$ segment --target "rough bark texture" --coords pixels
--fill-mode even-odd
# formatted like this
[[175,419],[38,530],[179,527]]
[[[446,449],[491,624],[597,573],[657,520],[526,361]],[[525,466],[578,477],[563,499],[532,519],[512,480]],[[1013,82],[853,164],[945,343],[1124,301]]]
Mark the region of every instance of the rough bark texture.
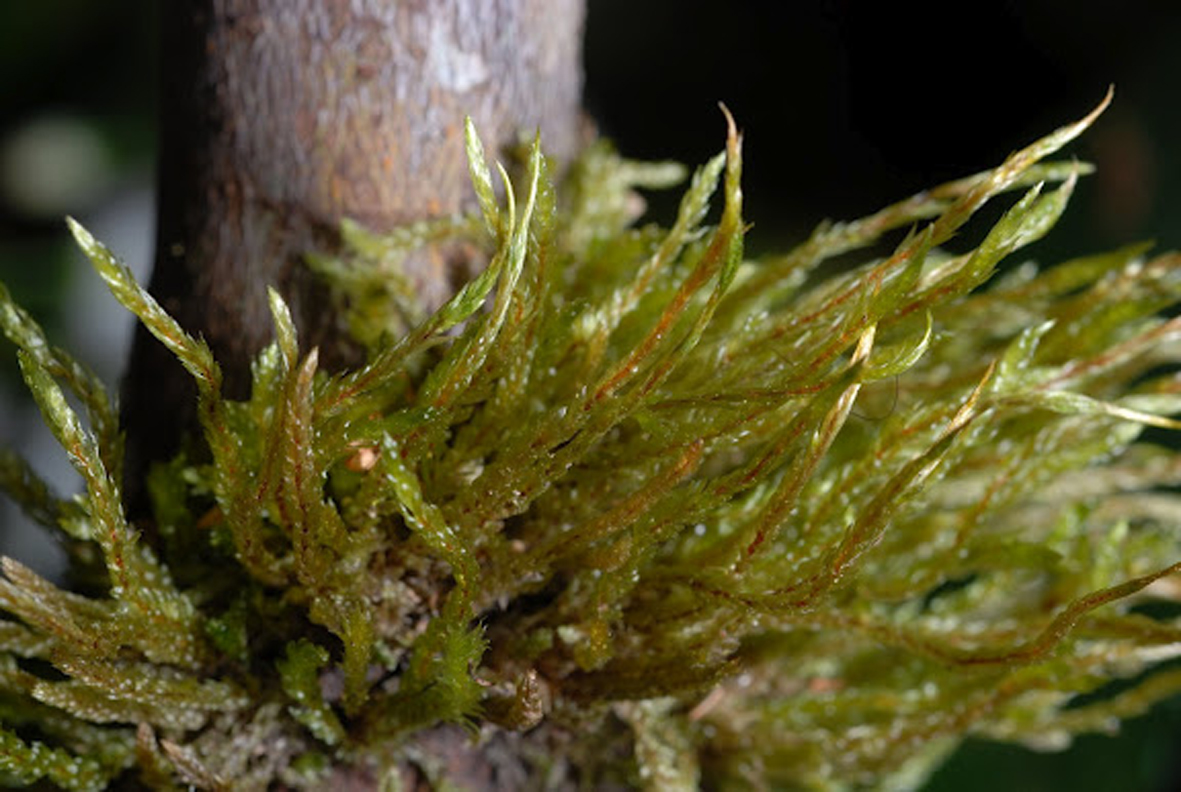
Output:
[[[340,218],[351,217],[376,230],[467,209],[470,198],[462,140],[462,118],[471,114],[488,144],[503,147],[540,128],[548,153],[568,157],[579,144],[583,0],[192,0],[162,5],[163,70],[157,247],[151,292],[190,331],[204,335],[224,369],[227,393],[241,397],[248,391],[248,360],[272,337],[265,289],[276,286],[292,308],[305,349],[316,345],[328,366],[350,362],[353,356],[325,292],[301,263],[304,253],[333,253]],[[148,461],[173,453],[180,428],[190,422],[193,390],[187,376],[164,349],[139,328],[124,392],[129,491],[136,510],[137,486]],[[438,306],[472,266],[443,251],[427,251],[410,265],[424,304]]]

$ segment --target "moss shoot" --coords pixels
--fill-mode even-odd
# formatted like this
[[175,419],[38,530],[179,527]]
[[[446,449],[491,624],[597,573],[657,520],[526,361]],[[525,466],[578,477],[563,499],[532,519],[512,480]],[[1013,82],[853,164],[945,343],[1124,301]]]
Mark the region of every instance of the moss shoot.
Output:
[[[150,473],[153,528],[142,537],[123,514],[120,428],[107,391],[0,289],[0,319],[43,416],[86,484],[79,497],[59,498],[13,453],[0,457],[0,485],[70,551],[65,589],[4,558],[0,601],[0,781],[90,791],[121,784],[210,789],[318,788],[334,766],[367,767],[383,789],[400,789],[407,765],[442,789],[448,772],[415,747],[414,737],[448,722],[467,729],[475,749],[502,733],[532,734],[530,765],[538,789],[577,765],[579,781],[661,789],[914,789],[967,735],[1061,749],[1078,733],[1104,731],[1181,689],[1181,670],[1158,666],[1181,651],[1179,535],[1181,456],[1145,436],[1145,427],[1178,428],[1169,415],[1181,412],[1181,319],[1165,317],[1181,295],[1179,258],[1131,247],[1040,268],[1019,258],[1062,214],[1085,164],[1044,161],[1091,124],[1102,107],[981,174],[934,188],[857,221],[824,225],[788,254],[744,259],[740,138],[731,120],[725,150],[693,173],[671,228],[637,224],[635,188],[669,187],[684,175],[677,165],[629,162],[597,143],[556,190],[536,143],[516,181],[489,166],[471,125],[466,140],[479,215],[410,227],[382,238],[347,225],[348,257],[311,262],[335,286],[369,363],[345,374],[321,371],[277,293],[271,295],[275,342],[255,360],[249,401],[223,399],[220,368],[202,341],[187,334],[78,223],[69,226],[116,298],[180,359],[197,384],[203,443]],[[457,236],[484,247],[489,266],[433,315],[418,310],[399,275],[399,261],[421,246]],[[980,239],[965,224],[984,204],[1012,193],[1008,209]]]

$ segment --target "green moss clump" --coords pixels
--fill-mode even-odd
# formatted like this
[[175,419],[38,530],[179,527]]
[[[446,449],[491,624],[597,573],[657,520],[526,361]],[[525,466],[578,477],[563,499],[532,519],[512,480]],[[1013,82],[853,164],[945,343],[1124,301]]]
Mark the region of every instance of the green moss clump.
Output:
[[[480,740],[515,731],[552,750],[529,755],[540,787],[569,760],[589,785],[608,779],[651,788],[913,788],[968,734],[1059,749],[1078,733],[1103,730],[1181,689],[1181,672],[1154,667],[1181,647],[1181,624],[1144,607],[1177,602],[1180,456],[1142,436],[1145,426],[1176,428],[1181,321],[1161,314],[1181,296],[1176,255],[1148,258],[1139,246],[1045,267],[1006,264],[1056,222],[1086,165],[1041,162],[1089,126],[1097,112],[1010,156],[999,168],[930,190],[855,222],[825,225],[789,254],[744,260],[740,139],[731,121],[726,150],[694,173],[671,229],[635,224],[633,188],[668,185],[680,169],[625,161],[599,143],[577,164],[557,195],[535,144],[519,189],[500,202],[475,132],[466,139],[480,215],[378,237],[348,225],[352,257],[314,262],[347,298],[370,362],[342,375],[319,370],[316,349],[303,350],[283,300],[271,294],[276,341],[256,359],[249,402],[223,400],[219,366],[82,227],[70,227],[117,298],[178,356],[196,381],[207,458],[179,458],[151,472],[156,525],[149,544],[128,523],[121,507],[121,442],[114,410],[102,387],[1,292],[0,319],[48,423],[86,482],[81,497],[60,500],[11,454],[0,463],[0,484],[67,544],[80,587],[70,592],[5,559],[0,601],[0,774],[13,783],[46,778],[67,789],[99,789],[117,779],[208,788],[317,787],[332,767],[414,764],[425,776],[446,777],[414,740],[440,723],[461,724]],[[417,247],[453,235],[480,242],[490,266],[433,315],[423,315],[399,286],[398,262]],[[1024,192],[974,247],[964,225],[986,202],[1015,189]],[[884,259],[866,252],[900,229],[910,229]],[[716,225],[705,221],[716,191],[723,204]],[[864,261],[831,273],[827,261]]]

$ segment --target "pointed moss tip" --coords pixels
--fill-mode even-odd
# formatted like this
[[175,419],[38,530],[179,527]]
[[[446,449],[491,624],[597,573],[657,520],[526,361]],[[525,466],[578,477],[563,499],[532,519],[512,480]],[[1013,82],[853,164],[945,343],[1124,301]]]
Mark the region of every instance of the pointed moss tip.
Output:
[[77,241],[84,249],[88,249],[96,244],[96,240],[85,227],[72,216],[66,216],[65,221],[71,233]]

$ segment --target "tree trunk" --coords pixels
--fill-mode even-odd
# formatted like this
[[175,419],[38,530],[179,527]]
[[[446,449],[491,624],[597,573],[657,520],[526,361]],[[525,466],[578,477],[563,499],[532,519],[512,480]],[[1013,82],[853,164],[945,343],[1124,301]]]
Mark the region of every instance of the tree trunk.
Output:
[[[224,370],[227,395],[244,398],[249,389],[249,361],[272,337],[265,289],[276,286],[292,308],[305,350],[318,345],[321,361],[340,366],[356,360],[325,290],[302,263],[307,252],[331,255],[339,248],[338,223],[348,216],[375,230],[473,208],[463,144],[463,117],[470,114],[493,151],[540,129],[547,152],[561,160],[573,154],[580,140],[581,40],[584,0],[191,0],[161,5],[163,57],[157,248],[150,290],[187,330],[204,336]],[[172,356],[140,327],[124,387],[128,497],[133,516],[145,514],[143,477],[149,463],[174,454],[181,432],[193,429],[195,388]],[[440,728],[419,736],[416,750],[452,770],[467,788],[511,788],[525,771],[509,734],[476,751],[462,729]],[[407,263],[424,307],[437,307],[476,264],[435,249]],[[378,780],[361,769],[339,770],[333,788],[372,789]],[[408,789],[419,785],[411,769],[404,769]]]
[[[330,255],[339,247],[338,222],[348,216],[380,232],[402,223],[461,212],[471,204],[461,123],[470,114],[491,148],[516,143],[519,134],[540,130],[547,152],[560,160],[573,154],[579,139],[583,0],[192,0],[161,5],[163,63],[157,245],[151,291],[190,332],[203,334],[223,368],[228,396],[244,397],[249,389],[249,359],[272,338],[266,287],[278,287],[293,311],[304,347],[319,346],[321,361],[338,367],[356,359],[323,288],[301,262],[309,251]],[[143,511],[141,482],[148,463],[174,453],[180,431],[191,426],[195,393],[185,371],[141,326],[136,337],[124,392],[129,498],[134,513]],[[407,264],[424,306],[437,307],[473,265],[436,249]]]

